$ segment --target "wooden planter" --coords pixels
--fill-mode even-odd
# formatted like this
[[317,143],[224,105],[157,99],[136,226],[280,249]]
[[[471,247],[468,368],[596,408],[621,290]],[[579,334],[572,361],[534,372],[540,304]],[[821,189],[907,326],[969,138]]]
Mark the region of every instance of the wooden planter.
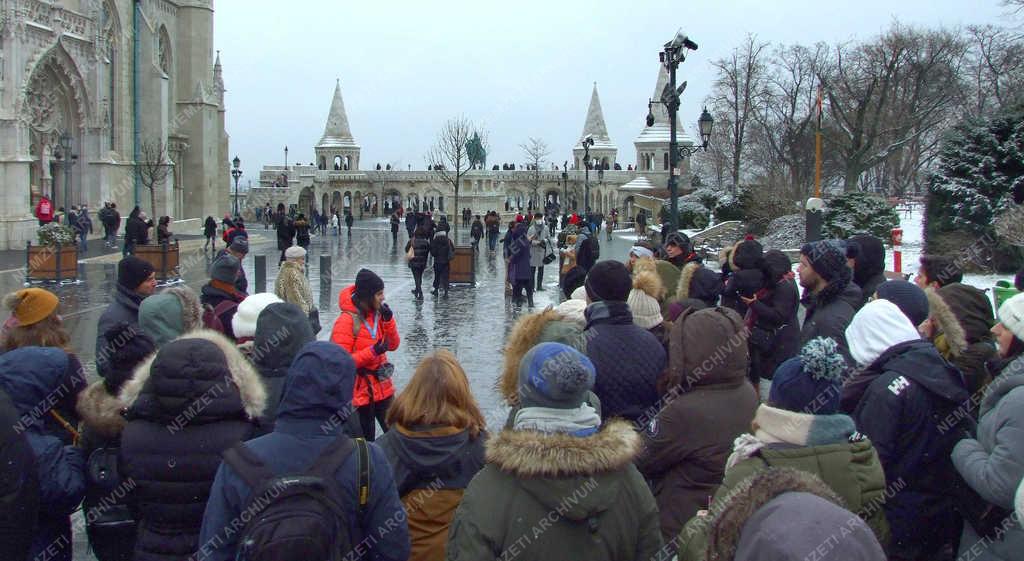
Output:
[[78,269],[77,265],[78,257],[76,244],[49,246],[33,246],[31,242],[27,242],[26,255],[26,281],[41,280],[59,282],[63,280],[72,280],[77,279]]
[[449,282],[453,284],[475,284],[475,265],[476,261],[474,252],[471,245],[457,245],[454,258],[450,261]]
[[133,255],[149,263],[153,266],[157,279],[162,281],[170,279],[175,279],[179,278],[179,246],[176,240],[174,243],[159,245],[155,244],[139,245],[134,246]]

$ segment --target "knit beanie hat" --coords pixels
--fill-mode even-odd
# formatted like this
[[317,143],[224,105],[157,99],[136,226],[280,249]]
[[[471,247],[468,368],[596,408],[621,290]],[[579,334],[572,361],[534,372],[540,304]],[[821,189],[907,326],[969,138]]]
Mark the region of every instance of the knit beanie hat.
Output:
[[210,279],[228,283],[235,283],[241,263],[237,258],[229,254],[224,254],[213,262],[210,268]]
[[895,304],[887,300],[876,300],[867,303],[858,311],[845,331],[845,336],[852,356],[859,365],[866,366],[871,364],[890,348],[901,343],[921,339],[917,329]]
[[125,322],[121,322],[106,331],[104,335],[110,346],[109,361],[109,367],[103,381],[108,392],[112,395],[117,395],[126,381],[131,377],[136,366],[152,354],[156,352],[157,346],[154,340],[137,326]]
[[247,237],[243,236],[236,236],[232,241],[229,247],[230,250],[243,254],[247,254],[249,251],[249,243]]
[[839,409],[842,383],[846,365],[835,340],[831,338],[817,337],[807,342],[798,355],[783,362],[776,370],[773,376],[768,401],[771,406],[795,412],[825,415],[837,413]]
[[830,282],[840,277],[844,270],[848,270],[845,247],[837,240],[822,240],[805,244],[801,249],[801,254],[806,256],[815,272],[826,281]]
[[908,318],[914,326],[918,326],[929,317],[929,303],[926,293],[915,284],[904,280],[892,280],[880,284],[876,291],[878,297],[895,303]]
[[370,302],[377,292],[384,290],[384,282],[379,276],[372,271],[364,268],[358,271],[355,281],[355,289],[354,294],[357,299],[365,303]]
[[1016,338],[1024,341],[1024,293],[1013,296],[1003,303],[998,312],[998,317],[1003,326],[1013,333]]
[[633,288],[630,292],[627,302],[632,313],[634,324],[644,329],[650,329],[663,323],[664,319],[661,313],[661,308],[658,297],[664,295],[664,290],[660,278],[656,273],[649,271],[644,271],[639,273],[634,277]]
[[270,293],[258,293],[246,297],[243,301],[238,304],[236,312],[232,319],[232,329],[236,339],[249,338],[254,338],[256,331],[257,323],[260,313],[268,306],[275,303],[284,302],[276,294]]
[[587,322],[585,316],[585,312],[587,305],[586,300],[574,299],[569,299],[564,301],[555,308],[555,311],[564,318],[575,323],[581,327],[585,327]]
[[591,269],[586,277],[585,286],[588,297],[591,302],[608,301],[626,302],[632,287],[632,280],[629,272],[623,263],[611,260],[597,262]]
[[524,407],[542,407],[560,409],[577,409],[583,404],[586,394],[593,386],[596,375],[595,367],[589,358],[572,348],[560,343],[548,342],[536,345],[526,353],[520,361],[518,389],[520,404]]
[[134,291],[154,272],[154,267],[146,261],[134,256],[127,256],[118,263],[118,284],[127,289]]
[[20,290],[8,295],[4,299],[4,305],[10,310],[20,326],[28,326],[40,322],[54,313],[60,303],[57,296],[51,292],[40,288],[28,288]]
[[573,300],[586,301],[587,297],[586,289],[584,286],[580,286],[574,290],[571,294],[570,298]]

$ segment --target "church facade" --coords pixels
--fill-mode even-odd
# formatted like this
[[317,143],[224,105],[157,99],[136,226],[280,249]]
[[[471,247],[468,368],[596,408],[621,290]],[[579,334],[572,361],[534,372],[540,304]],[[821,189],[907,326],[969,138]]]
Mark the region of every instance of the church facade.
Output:
[[[586,189],[589,185],[590,210],[606,214],[615,208],[626,217],[634,216],[636,207],[660,208],[661,200],[654,196],[664,192],[669,177],[668,164],[669,128],[667,111],[660,105],[653,106],[654,124],[643,129],[635,142],[635,164],[620,161],[618,149],[608,135],[596,83],[593,89],[580,138],[571,150],[572,159],[560,164],[556,161],[536,169],[507,169],[491,164],[468,171],[462,178],[457,209],[452,185],[431,170],[400,170],[378,165],[368,170],[360,161],[360,148],[350,129],[339,82],[335,88],[323,136],[313,149],[314,161],[308,165],[266,166],[262,169],[258,188],[249,189],[245,206],[252,208],[285,203],[308,215],[315,209],[321,211],[353,212],[356,216],[387,216],[398,208],[439,211],[456,218],[464,207],[481,216],[492,209],[506,215],[521,211],[542,211],[552,203],[562,210],[582,212]],[[658,98],[669,76],[660,65],[653,98]],[[688,177],[689,161],[681,161],[682,177]],[[692,144],[693,140],[684,134],[679,134],[680,144]],[[588,154],[582,143],[588,137],[594,139]],[[587,155],[590,159],[589,174],[586,170]]]
[[[124,218],[136,204],[144,211],[183,220],[221,214],[228,209],[229,170],[222,69],[213,49],[213,0],[0,0],[0,245],[0,249],[18,248],[35,239],[34,205],[43,194],[52,199],[55,208],[87,204],[95,220],[95,211],[108,201],[115,202]],[[138,178],[137,167],[147,165],[166,168],[166,177],[149,188]]]

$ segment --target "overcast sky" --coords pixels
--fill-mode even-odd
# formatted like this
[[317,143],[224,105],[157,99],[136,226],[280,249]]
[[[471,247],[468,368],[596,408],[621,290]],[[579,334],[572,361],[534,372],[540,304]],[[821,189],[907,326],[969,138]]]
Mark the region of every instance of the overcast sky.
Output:
[[445,119],[462,114],[486,128],[490,135],[489,164],[526,161],[519,146],[530,136],[542,138],[552,150],[550,161],[566,161],[581,133],[593,84],[596,80],[610,136],[618,148],[622,166],[635,160],[633,141],[642,128],[658,70],[657,53],[680,27],[700,46],[680,67],[678,79],[689,81],[679,116],[688,130],[696,120],[714,77],[709,61],[724,57],[750,33],[773,43],[835,42],[870,37],[888,28],[894,19],[912,25],[952,27],[1006,21],[1006,11],[997,0],[875,0],[837,1],[771,0],[533,1],[497,2],[489,0],[459,1],[218,0],[215,5],[215,48],[221,51],[226,88],[227,122],[232,154],[240,156],[249,179],[265,164],[283,164],[286,144],[290,163],[314,161],[313,148],[322,135],[336,80],[340,79],[351,130],[362,150],[361,168],[371,169],[379,162],[423,170],[425,154]]

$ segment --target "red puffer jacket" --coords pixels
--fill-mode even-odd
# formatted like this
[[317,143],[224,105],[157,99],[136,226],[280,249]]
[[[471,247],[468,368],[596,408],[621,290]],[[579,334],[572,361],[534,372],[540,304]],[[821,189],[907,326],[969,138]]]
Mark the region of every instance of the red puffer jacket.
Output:
[[[374,401],[381,401],[394,395],[394,388],[391,379],[380,381],[376,376],[363,374],[367,371],[375,371],[387,362],[386,354],[375,355],[373,347],[377,341],[386,340],[388,351],[394,351],[399,347],[400,339],[395,318],[384,322],[375,312],[371,317],[363,316],[351,299],[356,286],[352,285],[342,291],[339,297],[339,307],[341,311],[333,327],[331,341],[339,345],[352,355],[358,372],[353,393],[353,405],[357,407],[367,405],[371,402],[371,394]],[[353,327],[354,316],[361,317],[360,326],[357,334],[353,334]],[[375,338],[371,333],[371,328],[375,322],[380,322]]]

